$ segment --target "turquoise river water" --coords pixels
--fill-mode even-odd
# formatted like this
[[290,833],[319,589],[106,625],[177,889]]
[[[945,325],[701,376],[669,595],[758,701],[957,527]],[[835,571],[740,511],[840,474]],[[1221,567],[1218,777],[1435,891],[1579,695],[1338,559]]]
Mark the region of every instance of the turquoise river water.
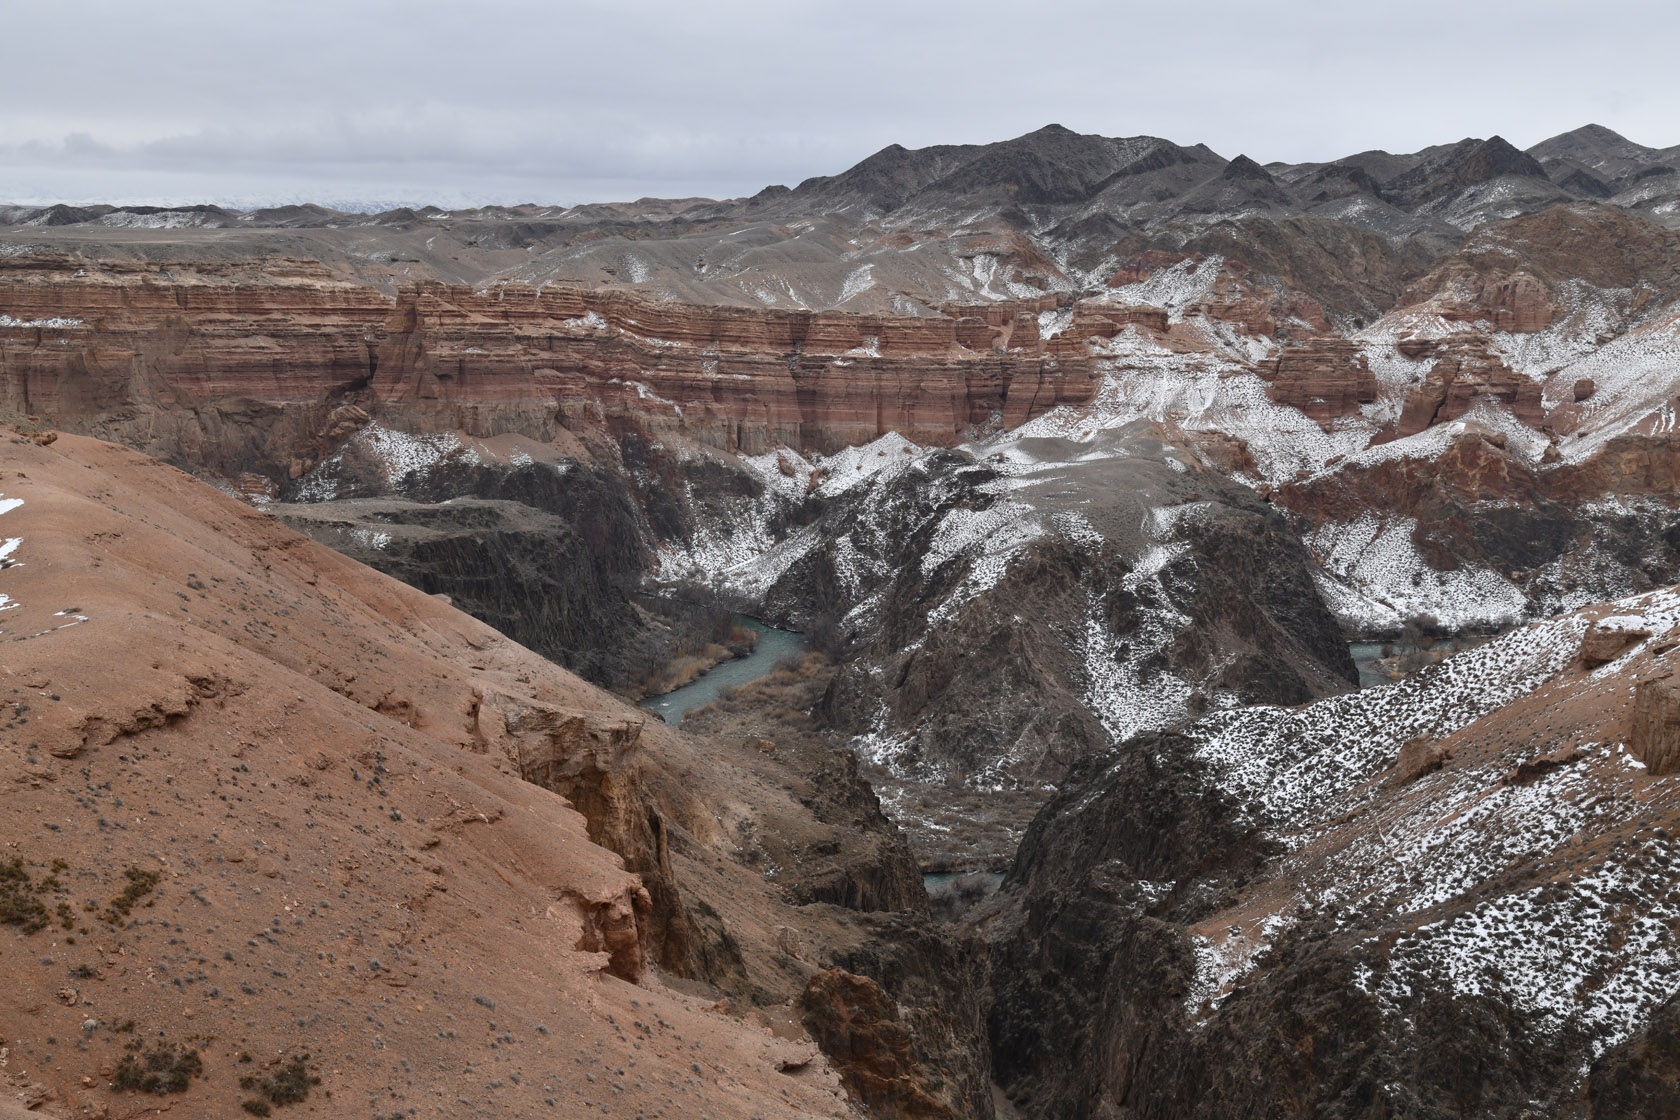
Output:
[[738,615],[736,622],[754,631],[758,636],[756,647],[748,656],[720,663],[688,684],[665,694],[643,700],[640,706],[658,713],[668,724],[679,725],[687,713],[712,703],[725,688],[746,684],[768,674],[780,658],[803,652],[807,646],[801,634],[768,626],[758,620]]

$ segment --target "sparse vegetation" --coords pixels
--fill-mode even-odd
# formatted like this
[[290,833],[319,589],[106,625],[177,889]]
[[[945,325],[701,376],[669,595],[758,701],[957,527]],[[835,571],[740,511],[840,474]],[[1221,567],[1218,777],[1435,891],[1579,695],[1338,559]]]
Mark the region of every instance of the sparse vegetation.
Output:
[[47,926],[50,920],[46,907],[37,896],[37,888],[19,858],[14,858],[8,863],[0,864],[0,924],[18,925],[26,933],[34,933]]
[[110,904],[101,919],[109,925],[115,925],[127,917],[139,901],[154,890],[160,878],[159,872],[144,870],[132,865],[123,872],[129,884]]
[[197,1050],[160,1040],[150,1051],[142,1051],[137,1040],[129,1045],[134,1049],[119,1062],[111,1084],[116,1090],[147,1092],[161,1095],[184,1092],[190,1087],[191,1080],[203,1074],[202,1060]]
[[299,1103],[308,1098],[311,1088],[321,1083],[321,1078],[313,1072],[310,1055],[305,1053],[293,1057],[270,1076],[247,1075],[240,1078],[240,1088],[256,1093],[256,1097],[243,1101],[241,1107],[248,1113],[258,1116],[269,1116],[273,1107]]

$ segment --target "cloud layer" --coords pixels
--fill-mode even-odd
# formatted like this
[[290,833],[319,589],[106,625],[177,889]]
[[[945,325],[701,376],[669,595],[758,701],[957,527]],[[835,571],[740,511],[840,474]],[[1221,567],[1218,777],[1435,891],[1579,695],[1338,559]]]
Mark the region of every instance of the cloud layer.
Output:
[[1670,4],[1611,2],[1592,11],[1557,1],[1366,5],[1208,1],[1196,7],[1068,0],[1046,7],[983,0],[622,2],[507,0],[469,5],[346,0],[240,4],[179,0],[160,5],[64,1],[7,12],[8,63],[0,72],[0,200],[213,201],[572,202],[658,195],[727,197],[842,169],[883,146],[1001,140],[1055,121],[1084,132],[1159,135],[1265,161],[1327,159],[1374,146],[1399,151],[1496,131],[1522,146],[1593,120],[1653,146],[1675,143],[1680,87],[1667,77],[1680,19]]

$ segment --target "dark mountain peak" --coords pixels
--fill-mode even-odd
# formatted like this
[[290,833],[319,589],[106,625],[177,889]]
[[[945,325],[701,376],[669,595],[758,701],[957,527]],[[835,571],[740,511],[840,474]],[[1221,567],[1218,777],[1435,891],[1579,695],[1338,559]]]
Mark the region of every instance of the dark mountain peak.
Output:
[[913,162],[917,154],[915,150],[909,149],[898,143],[892,143],[862,160],[842,175],[851,174],[869,169],[890,166],[900,166],[909,162]]
[[1085,158],[1098,155],[1107,156],[1119,142],[1100,135],[1079,133],[1058,124],[1052,123],[1036,130],[996,144],[984,146],[979,150],[983,154],[997,151],[1030,150],[1043,153],[1058,160]]
[[1380,182],[1360,164],[1350,161],[1339,161],[1324,166],[1305,178],[1297,181],[1295,185],[1309,201],[1315,204],[1360,193],[1381,196]]
[[1548,179],[1544,169],[1534,157],[1516,148],[1500,136],[1494,135],[1471,150],[1462,166],[1463,173],[1474,177],[1472,181],[1481,181],[1503,175]]
[[1384,194],[1410,208],[1453,195],[1472,187],[1504,177],[1530,178],[1550,184],[1550,177],[1538,160],[1496,135],[1486,139],[1466,138],[1454,144],[1425,149],[1415,166],[1384,186]]
[[1594,123],[1590,123],[1566,135],[1572,135],[1596,143],[1626,145],[1632,143],[1626,137],[1605,126]]
[[791,194],[801,197],[816,197],[840,204],[858,203],[889,212],[979,149],[974,146],[935,146],[918,149],[908,149],[894,142],[837,175],[806,179]]
[[1246,155],[1240,154],[1228,163],[1221,176],[1224,180],[1246,180],[1275,183],[1275,179],[1266,169]]
[[1593,122],[1575,129],[1553,136],[1530,149],[1531,153],[1538,154],[1537,149],[1551,149],[1566,147],[1577,149],[1646,149],[1607,127]]
[[974,158],[953,169],[928,189],[932,194],[1002,200],[1024,204],[1074,203],[1089,199],[1121,171],[1158,148],[1173,146],[1154,138],[1115,139],[1098,135],[1077,133],[1056,123],[1015,138],[975,150]]
[[406,225],[419,222],[424,220],[421,215],[411,208],[407,207],[398,207],[390,210],[379,212],[366,219],[366,224],[379,225]]
[[1591,124],[1550,138],[1529,149],[1529,153],[1560,178],[1581,167],[1608,183],[1629,177],[1662,160],[1664,153],[1629,140],[1603,125]]

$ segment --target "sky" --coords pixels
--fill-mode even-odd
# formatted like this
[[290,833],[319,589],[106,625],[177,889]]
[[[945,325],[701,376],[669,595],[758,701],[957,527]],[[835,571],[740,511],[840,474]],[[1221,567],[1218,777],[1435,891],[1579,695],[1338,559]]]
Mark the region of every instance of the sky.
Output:
[[308,201],[339,205],[549,203],[752,194],[765,185],[838,172],[888,144],[989,143],[1054,123],[1111,136],[1151,134],[1265,162],[1324,160],[1372,148],[1400,151],[1496,132],[1521,148],[1592,121],[1656,148],[1680,143],[1680,90],[1670,56],[1680,37],[1680,7],[1667,3],[1468,0],[1379,4],[1302,2],[1086,2],[722,0],[479,0],[475,3],[365,0],[154,0],[150,3],[61,1],[7,5],[0,87],[0,201],[261,204]]

